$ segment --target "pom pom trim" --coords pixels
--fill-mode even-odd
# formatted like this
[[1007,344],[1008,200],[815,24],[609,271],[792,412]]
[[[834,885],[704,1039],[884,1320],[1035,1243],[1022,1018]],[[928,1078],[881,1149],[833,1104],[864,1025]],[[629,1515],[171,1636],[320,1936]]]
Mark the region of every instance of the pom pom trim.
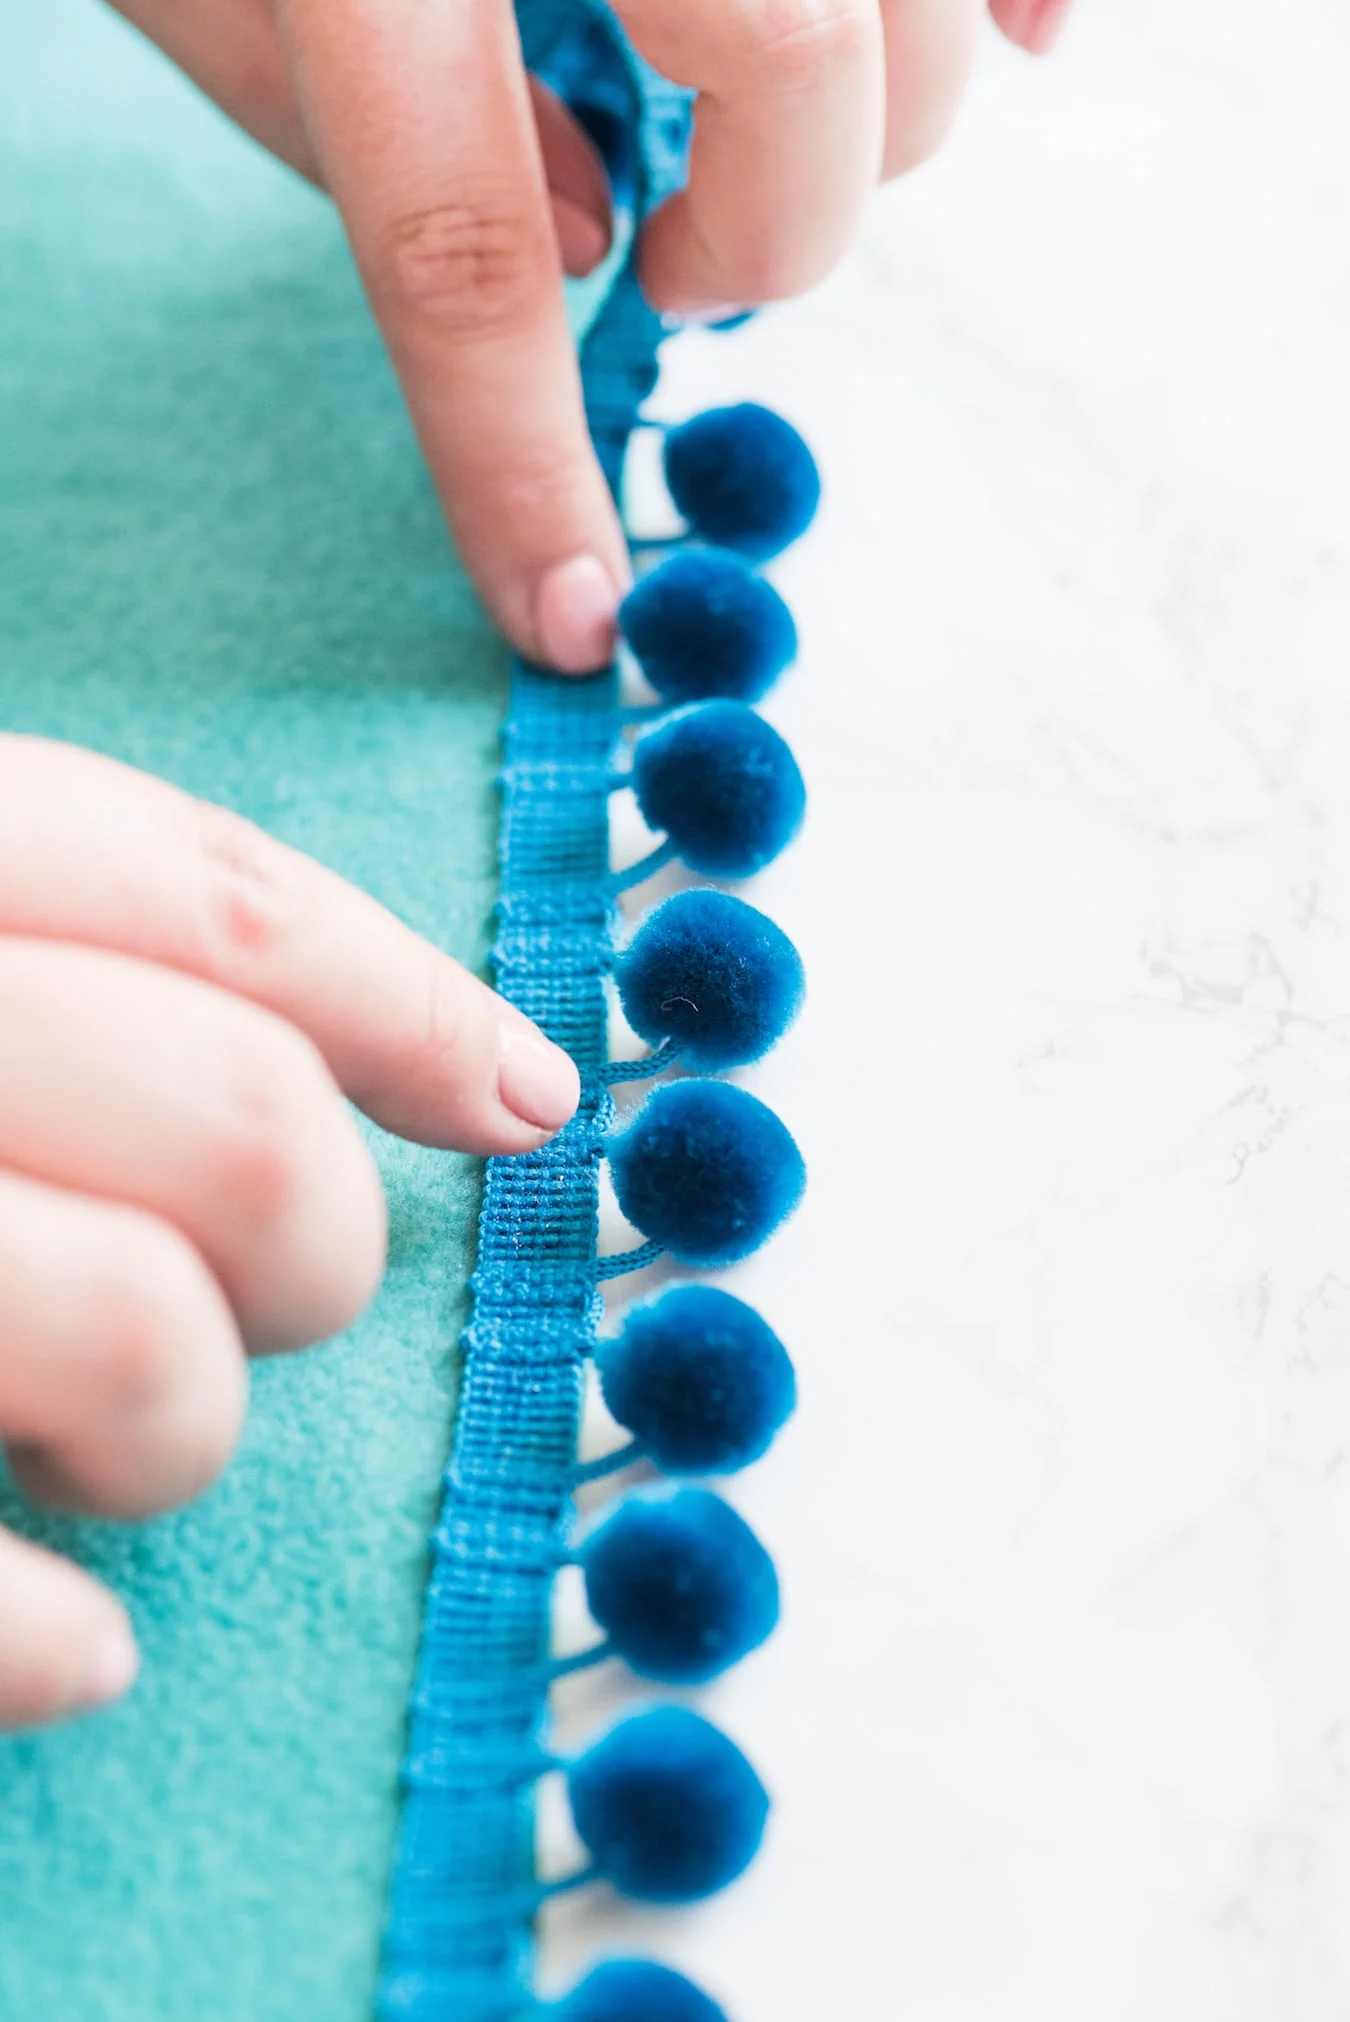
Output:
[[[659,1709],[643,1719],[684,1724],[686,1775],[670,1777],[671,1741],[646,1760],[674,1806],[669,1830],[650,1831],[648,1807],[595,1813],[595,1765],[620,1745],[611,1733],[571,1765],[541,1760],[535,1743],[550,1667],[521,1659],[547,1634],[547,1583],[518,1575],[555,1562],[576,1483],[664,1451],[661,1428],[589,1467],[575,1462],[582,1357],[590,1348],[598,1284],[663,1254],[652,1236],[614,1258],[594,1256],[596,1165],[612,1119],[611,1084],[714,1063],[682,1034],[646,1034],[655,1049],[644,1061],[605,1062],[603,978],[610,962],[609,914],[615,892],[641,882],[680,852],[695,871],[742,876],[770,859],[800,821],[800,776],[782,745],[782,784],[750,849],[729,864],[680,818],[642,861],[618,873],[607,866],[608,803],[625,722],[640,715],[659,742],[682,713],[623,711],[612,674],[561,683],[518,662],[513,668],[504,792],[498,986],[525,1010],[562,1006],[552,1035],[570,1046],[583,1072],[584,1098],[574,1124],[527,1161],[489,1160],[464,1375],[443,1519],[433,1538],[434,1635],[425,1638],[410,1714],[407,1789],[386,1940],[381,2000],[412,2022],[446,2011],[514,2013],[529,1920],[543,1895],[581,1886],[601,1873],[649,1900],[689,1901],[735,1877],[757,1846],[769,1800],[743,1757],[715,1730],[680,1708]],[[564,96],[573,82],[617,131],[636,132],[634,202],[643,215],[681,182],[688,129],[688,103],[634,61],[603,11],[588,0],[528,0],[521,14],[528,61],[536,44]],[[589,336],[581,362],[596,448],[612,484],[653,376],[661,323],[645,305],[630,258]],[[692,544],[678,577],[735,592],[741,632],[720,673],[738,700],[699,702],[700,710],[739,710],[748,735],[777,752],[773,733],[744,707],[785,664],[796,637],[784,606],[739,563],[709,563]],[[551,1766],[564,1769],[581,1823],[601,1842],[593,1865],[543,1889],[522,1886],[516,1866],[521,1785]],[[715,1584],[707,1590],[711,1627],[732,1659],[772,1626],[766,1584],[751,1613]],[[640,1664],[673,1632],[639,1595],[634,1616],[559,1670],[629,1650]],[[495,1526],[475,1484],[504,1475],[520,1493],[509,1538]],[[737,1466],[762,1451],[785,1413],[781,1394],[755,1433],[721,1448]],[[690,1989],[695,2006],[643,2013],[641,2022],[726,2022],[720,2011]],[[687,701],[703,674],[687,654],[664,692]],[[675,1632],[673,1660],[708,1676],[707,1659],[684,1651]],[[742,554],[769,553],[762,530],[736,542]],[[792,1205],[790,1183],[762,1225],[766,1228]],[[491,1634],[483,1635],[484,1569],[488,1567]],[[653,1099],[698,1084],[659,1082]],[[462,1847],[480,1849],[466,1874]],[[421,1773],[432,1754],[445,1773]],[[618,2009],[594,2022],[627,2022]]]

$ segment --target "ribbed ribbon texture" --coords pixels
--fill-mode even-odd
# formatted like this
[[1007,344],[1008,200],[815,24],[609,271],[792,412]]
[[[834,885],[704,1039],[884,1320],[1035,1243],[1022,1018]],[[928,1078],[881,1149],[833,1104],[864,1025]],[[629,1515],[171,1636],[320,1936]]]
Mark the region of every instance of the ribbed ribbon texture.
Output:
[[[387,1930],[379,2013],[389,2022],[507,2022],[529,2006],[535,1781],[545,1720],[551,1589],[567,1536],[585,1360],[597,1320],[597,1170],[611,1106],[603,1085],[613,905],[609,876],[609,791],[621,728],[614,674],[568,680],[515,664],[506,729],[496,979],[499,990],[574,1056],[585,1092],[577,1118],[539,1153],[488,1162],[456,1432],[432,1557],[405,1769],[406,1796]],[[687,124],[686,101],[631,59],[604,11],[584,0],[538,0],[520,11],[531,66],[610,116],[631,142],[634,201],[639,214],[681,176]],[[627,269],[617,280],[582,352],[590,429],[607,476],[616,489],[625,443],[654,380],[661,328]]]

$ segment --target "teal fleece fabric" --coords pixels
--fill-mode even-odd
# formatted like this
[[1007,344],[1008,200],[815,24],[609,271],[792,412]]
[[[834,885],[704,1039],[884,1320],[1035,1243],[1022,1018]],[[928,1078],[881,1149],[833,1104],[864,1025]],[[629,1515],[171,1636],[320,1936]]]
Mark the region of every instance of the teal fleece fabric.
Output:
[[[482,966],[494,887],[497,744],[506,660],[457,566],[329,206],[240,137],[125,26],[87,0],[12,0],[0,10],[0,725],[90,744],[238,810],[360,884],[466,962]],[[428,1537],[450,1431],[478,1175],[470,1161],[411,1148],[371,1131],[391,1199],[391,1270],[374,1309],[339,1343],[254,1367],[252,1409],[241,1452],[220,1484],[191,1510],[140,1529],[43,1520],[0,1482],[0,1521],[73,1553],[126,1598],[145,1654],[142,1680],[124,1706],[65,1728],[0,1741],[0,2018],[16,2022],[369,2022],[397,1810],[397,1775],[416,1649]]]

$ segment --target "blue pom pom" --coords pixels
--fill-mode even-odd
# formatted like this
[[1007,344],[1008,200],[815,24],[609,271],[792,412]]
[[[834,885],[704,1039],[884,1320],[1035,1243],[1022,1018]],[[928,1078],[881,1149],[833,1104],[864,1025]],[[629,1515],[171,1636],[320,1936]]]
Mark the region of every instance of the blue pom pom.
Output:
[[820,480],[812,454],[798,432],[778,414],[751,402],[707,411],[668,432],[663,450],[667,486],[678,510],[702,539],[761,561],[777,553],[807,529],[819,504]]
[[650,685],[672,702],[687,703],[722,696],[753,703],[762,697],[797,654],[797,634],[792,615],[778,592],[733,552],[695,549],[678,553],[641,578],[620,608],[620,626]]
[[726,2013],[684,1977],[658,1964],[643,1961],[615,1960],[598,1967],[564,2001],[544,2011],[555,2022],[727,2022]]
[[720,1497],[704,1489],[686,1488],[673,1493],[630,1496],[584,1543],[578,1551],[590,1612],[614,1649],[637,1673],[673,1684],[702,1684],[714,1679],[768,1639],[778,1621],[778,1584],[772,1560],[748,1525]]
[[665,1706],[623,1720],[569,1768],[567,1786],[575,1827],[591,1854],[597,1873],[626,1895],[648,1902],[679,1903],[696,1901],[725,1887],[747,1868],[761,1843],[769,1807],[768,1796],[743,1754],[716,1728],[684,1708]]
[[776,857],[798,832],[805,809],[805,786],[790,749],[776,731],[746,706],[732,701],[713,701],[678,711],[638,738],[633,751],[632,784],[644,818],[652,829],[666,833],[687,865],[702,876],[741,878],[751,875]]
[[625,1131],[609,1140],[608,1150],[615,1193],[623,1213],[636,1228],[684,1263],[713,1268],[739,1261],[758,1248],[797,1205],[804,1189],[805,1168],[796,1144],[778,1116],[746,1091],[723,1083],[689,1079],[656,1089]]
[[749,1305],[712,1286],[686,1285],[669,1288],[654,1299],[630,1306],[619,1336],[596,1344],[595,1361],[606,1406],[661,1471],[672,1475],[733,1472],[762,1457],[796,1406],[796,1386],[792,1363],[776,1334]]
[[679,1046],[685,1065],[711,1074],[759,1059],[777,1042],[799,1011],[804,989],[803,967],[794,945],[775,923],[743,901],[710,889],[681,891],[649,913],[614,970],[623,1011],[634,1031],[654,1046],[668,1040]]

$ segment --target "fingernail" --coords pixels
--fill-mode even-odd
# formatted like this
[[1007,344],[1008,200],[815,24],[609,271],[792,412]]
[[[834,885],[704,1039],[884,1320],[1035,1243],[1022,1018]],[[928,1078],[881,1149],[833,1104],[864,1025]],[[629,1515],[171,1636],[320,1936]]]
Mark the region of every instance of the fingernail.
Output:
[[577,673],[599,670],[612,660],[616,643],[619,593],[608,571],[594,555],[579,555],[553,567],[543,576],[536,595],[535,614],[536,625],[545,664],[562,672]]
[[517,1118],[538,1129],[554,1132],[566,1124],[575,1112],[581,1091],[578,1070],[567,1053],[536,1033],[506,1027],[501,1036],[498,1067],[498,1093],[500,1101]]
[[82,1708],[91,1709],[104,1705],[123,1696],[133,1683],[139,1670],[139,1653],[129,1628],[123,1623],[116,1623],[104,1630],[94,1645],[77,1702]]

